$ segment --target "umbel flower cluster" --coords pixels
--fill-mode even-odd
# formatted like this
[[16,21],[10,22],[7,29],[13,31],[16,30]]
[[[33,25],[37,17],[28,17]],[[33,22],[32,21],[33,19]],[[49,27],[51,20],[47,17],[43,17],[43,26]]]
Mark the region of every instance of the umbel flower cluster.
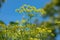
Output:
[[31,6],[29,5],[26,4],[22,5],[19,9],[15,10],[20,13],[26,12],[30,13],[33,12],[37,13],[41,13],[41,15],[46,14],[45,10],[41,8],[36,8],[35,6]]
[[55,36],[52,31],[53,29],[52,28],[44,27],[44,25],[36,27],[38,26],[35,24],[27,24],[24,26],[20,26],[16,24],[14,24],[12,23],[6,26],[5,24],[0,23],[0,40],[45,40],[50,38],[47,36],[54,37]]

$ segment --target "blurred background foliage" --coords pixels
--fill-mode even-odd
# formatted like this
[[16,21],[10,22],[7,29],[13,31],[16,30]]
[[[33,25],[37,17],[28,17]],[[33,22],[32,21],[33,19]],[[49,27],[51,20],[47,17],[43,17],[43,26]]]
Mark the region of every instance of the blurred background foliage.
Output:
[[5,1],[6,0],[0,0],[0,9],[2,5]]
[[[57,36],[56,30],[59,29],[60,31],[60,0],[51,0],[51,2],[47,4],[46,5],[44,8],[38,8],[38,9],[34,6],[29,5],[25,4],[20,7],[21,8],[16,9],[17,12],[21,14],[23,14],[23,16],[29,16],[27,17],[29,18],[25,18],[23,17],[21,21],[17,21],[15,22],[11,21],[7,26],[3,21],[0,21],[0,40],[55,40],[56,34]],[[49,17],[49,20],[48,21],[44,21],[40,23],[39,22],[37,18],[34,20],[34,23],[30,22],[34,19],[32,18],[38,16],[36,15],[42,16],[44,18]],[[2,3],[6,1],[5,0],[1,0],[0,3],[0,8],[2,4]],[[25,14],[27,15],[24,15]],[[56,15],[58,16],[55,16]],[[59,33],[60,35],[60,32]]]

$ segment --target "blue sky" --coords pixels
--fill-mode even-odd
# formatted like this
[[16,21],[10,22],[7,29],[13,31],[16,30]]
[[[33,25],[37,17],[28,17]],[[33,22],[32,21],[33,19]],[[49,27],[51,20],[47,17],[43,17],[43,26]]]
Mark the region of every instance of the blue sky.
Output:
[[[2,20],[7,24],[11,21],[21,20],[22,19],[22,15],[21,15],[14,11],[16,10],[16,9],[20,7],[24,4],[32,5],[38,8],[42,8],[47,4],[45,3],[49,3],[50,0],[36,0],[38,1],[32,0],[6,0],[6,2],[5,2],[0,10],[0,20]],[[42,20],[42,18],[39,19]]]

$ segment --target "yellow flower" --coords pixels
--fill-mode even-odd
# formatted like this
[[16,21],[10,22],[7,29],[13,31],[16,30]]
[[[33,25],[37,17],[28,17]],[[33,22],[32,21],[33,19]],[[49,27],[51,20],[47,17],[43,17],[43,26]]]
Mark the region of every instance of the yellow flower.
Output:
[[51,30],[46,30],[50,33],[53,31]]
[[38,12],[40,11],[36,9],[36,10],[33,11]]
[[55,19],[55,23],[60,23],[60,21],[56,20]]
[[16,36],[18,36],[18,34],[16,33],[13,34]]
[[44,31],[45,31],[45,29],[41,29]]
[[26,12],[31,12],[31,10],[30,9],[26,9]]
[[32,9],[36,9],[36,7],[32,6]]
[[41,12],[41,8],[37,9],[39,11],[37,12]]
[[9,30],[5,30],[3,32],[5,33]]
[[36,28],[38,32],[42,32],[42,29],[38,27]]
[[29,40],[33,40],[33,38],[29,38]]
[[47,13],[43,10],[45,9],[40,9],[40,11],[41,15],[43,15]]
[[21,10],[26,11],[26,7],[25,9],[23,5],[20,9]]
[[23,11],[24,10],[20,10],[19,13],[22,13]]
[[37,27],[38,30],[41,30],[41,28]]
[[32,10],[36,12],[37,12],[37,11],[36,7],[32,6]]
[[39,40],[41,39],[34,38],[34,40]]
[[20,22],[25,23],[27,21],[24,19]]
[[51,34],[52,36],[56,36],[52,33]]
[[19,9],[14,10],[17,12],[19,12]]

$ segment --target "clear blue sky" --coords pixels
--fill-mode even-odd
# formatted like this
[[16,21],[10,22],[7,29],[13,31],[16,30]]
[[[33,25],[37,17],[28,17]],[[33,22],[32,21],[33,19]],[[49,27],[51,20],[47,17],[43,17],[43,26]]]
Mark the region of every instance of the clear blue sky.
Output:
[[[0,20],[2,20],[7,24],[11,21],[21,20],[22,16],[20,15],[16,12],[15,11],[16,9],[20,7],[24,4],[27,4],[32,5],[38,8],[41,8],[45,6],[47,2],[48,4],[49,0],[6,0],[6,2],[5,2],[0,10]],[[41,19],[42,21],[42,18]]]

